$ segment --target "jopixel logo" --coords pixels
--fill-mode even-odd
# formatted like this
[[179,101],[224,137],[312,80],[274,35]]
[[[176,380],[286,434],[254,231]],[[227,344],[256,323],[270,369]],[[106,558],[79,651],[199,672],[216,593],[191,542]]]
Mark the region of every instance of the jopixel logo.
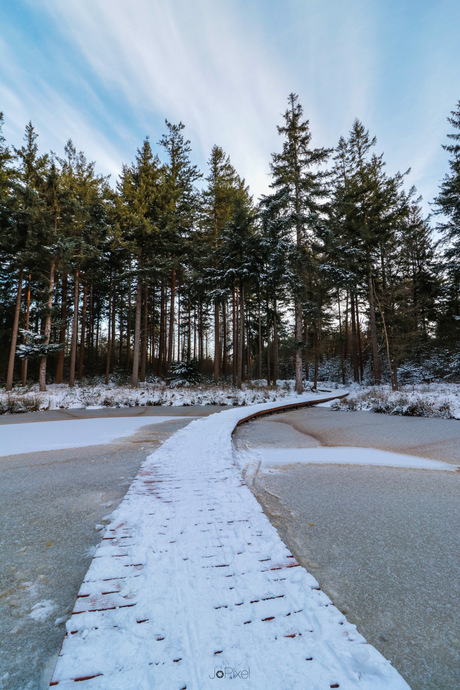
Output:
[[233,679],[237,678],[244,679],[250,679],[250,669],[244,669],[238,670],[234,668],[230,667],[225,667],[220,669],[214,669],[214,674],[209,676],[210,679],[218,678],[219,679]]

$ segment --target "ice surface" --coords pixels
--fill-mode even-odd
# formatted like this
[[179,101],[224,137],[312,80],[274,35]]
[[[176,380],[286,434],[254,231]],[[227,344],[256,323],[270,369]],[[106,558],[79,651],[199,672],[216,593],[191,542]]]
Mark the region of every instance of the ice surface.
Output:
[[97,445],[109,443],[119,438],[133,434],[143,426],[175,420],[171,417],[152,416],[152,417],[105,418],[31,423],[24,423],[0,425],[0,457],[25,453]]
[[415,469],[454,471],[458,469],[454,464],[408,455],[388,452],[371,448],[353,447],[316,447],[314,448],[266,448],[253,451],[253,458],[248,454],[247,460],[257,464],[262,463],[262,467],[295,463],[310,464],[332,464],[363,465]]

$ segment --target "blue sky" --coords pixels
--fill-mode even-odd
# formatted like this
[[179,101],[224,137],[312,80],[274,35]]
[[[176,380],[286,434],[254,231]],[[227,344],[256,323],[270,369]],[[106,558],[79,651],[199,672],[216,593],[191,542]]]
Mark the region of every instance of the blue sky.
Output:
[[131,163],[146,134],[155,145],[165,130],[164,121],[183,122],[192,145],[193,159],[206,174],[206,162],[213,144],[222,146],[256,197],[268,191],[271,152],[280,150],[281,141],[276,132],[290,92],[297,92],[311,126],[313,146],[335,147],[341,134],[346,136],[357,116],[377,139],[376,154],[383,151],[389,173],[413,168],[407,182],[423,195],[425,213],[448,166],[448,155],[440,148],[451,128],[446,119],[460,98],[459,0],[164,0],[13,0],[0,4],[0,110],[4,112],[7,143],[21,145],[25,124],[31,119],[38,133],[41,152],[52,149],[60,156],[68,138],[115,181],[123,163]]

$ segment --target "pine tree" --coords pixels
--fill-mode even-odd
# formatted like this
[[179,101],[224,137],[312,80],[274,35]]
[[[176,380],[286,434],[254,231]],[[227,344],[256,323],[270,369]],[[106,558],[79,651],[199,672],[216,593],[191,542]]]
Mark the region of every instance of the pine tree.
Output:
[[[386,289],[380,299],[382,306],[388,314],[386,326],[388,331],[395,365],[412,361],[419,363],[433,345],[431,335],[432,327],[436,320],[435,302],[439,292],[439,285],[435,270],[435,253],[431,228],[423,216],[418,204],[414,202],[410,204],[407,215],[398,225],[393,241],[386,246]],[[396,378],[396,366],[393,366],[393,377]]]
[[39,356],[39,391],[46,391],[47,356],[55,351],[56,347],[50,346],[53,302],[55,289],[55,278],[60,249],[59,236],[61,212],[62,191],[58,171],[53,161],[44,181],[43,198],[45,203],[44,226],[44,254],[45,262],[48,266],[48,278],[44,280],[44,292],[42,328],[43,341],[42,350]]
[[[15,181],[15,172],[11,165],[12,155],[6,144],[2,133],[3,127],[3,113],[0,113],[0,258],[3,265],[13,267],[17,246],[12,250],[13,239],[11,191]],[[19,323],[19,319],[22,289],[23,271],[23,266],[20,260],[16,302],[15,309],[6,384],[6,391],[11,390],[13,381],[14,361]]]
[[160,248],[158,241],[161,209],[160,186],[162,171],[158,157],[154,156],[148,138],[143,141],[142,149],[138,149],[135,162],[130,166],[124,166],[118,185],[118,196],[117,200],[118,222],[120,230],[119,240],[129,252],[134,263],[133,270],[136,277],[136,299],[132,375],[132,385],[137,388],[141,358],[141,331],[142,303],[144,291],[145,278],[150,268],[155,266],[156,254]]
[[[77,152],[72,140],[68,140],[64,149],[65,157],[59,160],[61,167],[60,254],[63,262],[62,273],[66,278],[68,269],[73,273],[74,290],[70,356],[69,386],[73,386],[75,381],[77,354],[79,305],[80,299],[80,284],[83,278],[84,286],[79,365],[78,370],[78,380],[82,378],[86,326],[85,322],[87,301],[88,285],[92,267],[103,257],[101,248],[106,230],[105,206],[104,201],[107,196],[107,179],[95,173],[95,162],[88,162],[83,152]],[[63,352],[58,362],[61,369],[63,364]],[[65,322],[61,331],[61,339],[65,334]]]
[[[221,147],[213,146],[208,163],[210,172],[206,179],[208,186],[203,192],[202,219],[205,229],[209,250],[206,259],[210,262],[212,256],[217,260],[219,246],[223,230],[229,222],[233,215],[241,181],[230,161],[229,157]],[[220,322],[220,314],[221,306],[225,314],[226,299],[228,295],[219,284],[213,284],[211,288],[214,301],[214,381],[218,380],[222,369],[225,368],[226,346],[222,348]],[[215,263],[212,269],[219,275],[219,266]],[[208,275],[212,274],[212,270],[208,270]]]
[[169,272],[170,297],[168,346],[166,356],[166,370],[169,370],[173,358],[175,325],[176,319],[176,293],[178,282],[185,258],[185,249],[190,238],[195,233],[199,207],[199,194],[195,184],[202,176],[196,165],[192,164],[190,158],[191,151],[190,142],[184,138],[183,131],[185,127],[183,123],[173,124],[166,120],[167,133],[163,135],[159,142],[168,157],[163,168],[161,196],[160,233],[166,254],[164,258],[164,270]]
[[324,148],[310,148],[311,136],[308,120],[303,120],[303,110],[296,94],[291,93],[288,99],[289,106],[284,115],[284,125],[277,128],[279,134],[284,137],[282,153],[272,154],[271,170],[273,179],[271,185],[274,191],[285,236],[290,236],[292,241],[291,262],[293,279],[291,285],[295,314],[295,369],[296,391],[300,394],[303,390],[302,375],[302,356],[304,348],[302,304],[305,298],[305,258],[317,224],[323,211],[323,203],[327,194],[325,184],[327,173],[319,171],[319,167],[327,161],[331,151]]
[[444,295],[443,316],[443,327],[441,331],[441,336],[450,346],[457,347],[460,335],[460,99],[448,120],[456,131],[446,135],[453,142],[442,147],[451,155],[449,162],[450,172],[446,174],[441,184],[439,193],[435,200],[436,213],[444,217],[438,225],[438,230],[443,234],[444,256],[445,262],[443,291]]
[[242,183],[239,193],[236,198],[233,216],[222,231],[219,245],[216,250],[216,263],[219,267],[217,272],[219,284],[222,290],[230,290],[235,294],[238,307],[235,314],[235,321],[236,327],[233,334],[233,357],[236,362],[236,384],[241,389],[244,376],[244,345],[246,328],[245,311],[245,301],[251,288],[256,283],[260,268],[260,260],[258,252],[258,241],[255,234],[255,223],[256,215],[246,187]]
[[270,386],[271,380],[275,386],[279,377],[279,340],[280,306],[288,301],[289,287],[293,281],[289,264],[290,242],[284,231],[284,224],[278,204],[280,203],[276,196],[268,195],[262,197],[259,206],[259,215],[261,227],[261,235],[259,249],[259,254],[262,264],[260,278],[261,288],[264,294],[266,303],[267,362],[267,381]]
[[[14,235],[10,247],[14,255],[14,263],[18,268],[17,297],[11,344],[6,386],[7,390],[11,390],[13,381],[14,361],[18,332],[22,293],[23,277],[25,268],[29,265],[40,263],[42,252],[43,231],[45,220],[45,203],[43,197],[45,175],[48,168],[48,155],[38,156],[37,134],[31,122],[25,128],[24,144],[20,149],[14,148],[15,157],[19,162],[18,176],[12,189],[12,195],[10,200],[12,205],[11,214],[12,227]],[[29,336],[24,335],[25,341],[25,345]],[[25,323],[26,331],[29,327],[29,323]]]
[[[353,305],[359,292],[367,297],[369,329],[371,343],[374,384],[381,384],[382,378],[378,337],[377,316],[380,315],[385,336],[387,351],[390,344],[388,337],[388,320],[379,305],[387,284],[386,249],[394,239],[396,231],[408,213],[408,203],[412,192],[405,194],[401,189],[404,176],[399,173],[391,177],[385,174],[383,156],[370,153],[376,143],[376,137],[371,138],[368,131],[359,120],[355,120],[347,142],[342,138],[336,153],[334,196],[331,227],[336,236],[335,243],[337,263],[350,289],[352,321],[352,326],[355,330],[356,311]],[[357,376],[356,347],[354,347],[354,365],[355,381]]]
[[9,225],[10,219],[10,205],[9,205],[15,173],[11,163],[13,156],[5,142],[5,138],[3,134],[4,117],[2,112],[0,112],[0,220],[2,232],[2,237]]

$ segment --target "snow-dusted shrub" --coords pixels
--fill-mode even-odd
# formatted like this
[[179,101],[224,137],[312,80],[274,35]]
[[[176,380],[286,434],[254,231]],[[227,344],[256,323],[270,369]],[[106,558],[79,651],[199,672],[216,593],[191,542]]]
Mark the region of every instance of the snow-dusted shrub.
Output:
[[170,367],[170,375],[168,381],[171,387],[189,386],[199,384],[201,377],[198,367],[198,360],[188,360],[183,362],[173,362]]
[[21,395],[14,393],[9,393],[0,400],[0,414],[11,413],[17,413],[37,411],[43,408],[39,396],[31,394],[27,395]]
[[[318,376],[320,380],[325,381],[342,381],[342,365],[341,361],[339,357],[330,357],[319,364],[318,371]],[[344,371],[345,377],[347,376],[347,364],[348,363],[344,362]]]
[[436,350],[425,354],[421,357],[419,362],[413,362],[409,361],[400,365],[398,369],[398,378],[401,384],[439,382],[443,381],[445,382],[460,383],[460,353],[453,353],[447,350]]
[[362,410],[394,415],[426,417],[438,417],[450,419],[460,419],[460,386],[456,384],[418,384],[413,386],[405,385],[398,391],[392,391],[389,386],[371,387],[354,387],[346,399],[337,401],[332,405],[333,409],[358,410]]

